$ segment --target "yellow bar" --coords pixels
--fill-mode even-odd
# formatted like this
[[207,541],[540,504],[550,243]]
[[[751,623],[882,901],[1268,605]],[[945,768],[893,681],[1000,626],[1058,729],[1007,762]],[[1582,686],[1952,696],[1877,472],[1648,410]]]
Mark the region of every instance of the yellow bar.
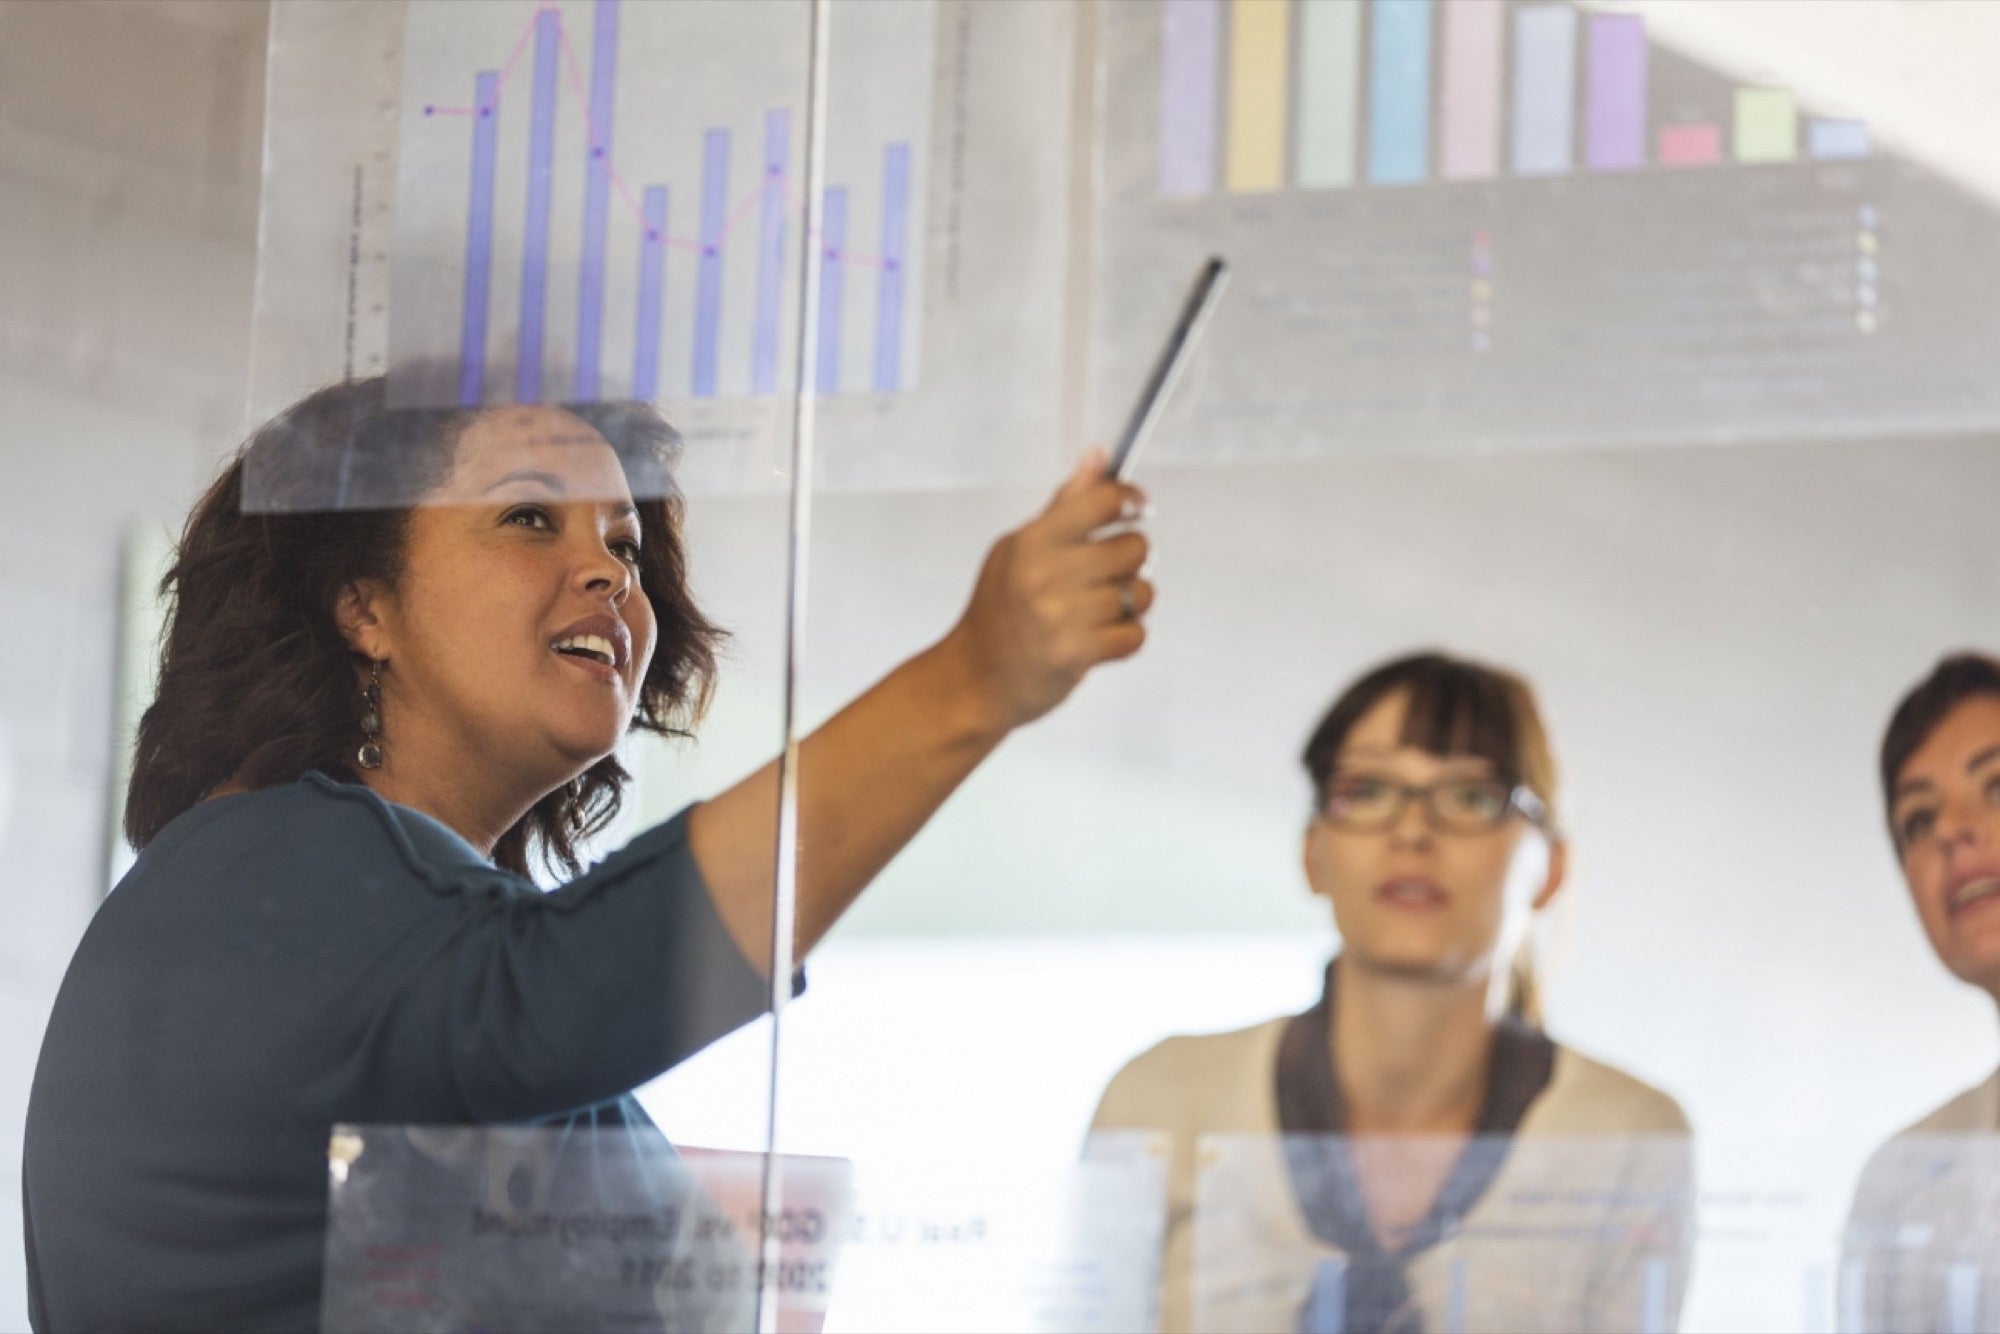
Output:
[[1284,185],[1289,73],[1290,0],[1231,0],[1225,187],[1234,192],[1278,190]]

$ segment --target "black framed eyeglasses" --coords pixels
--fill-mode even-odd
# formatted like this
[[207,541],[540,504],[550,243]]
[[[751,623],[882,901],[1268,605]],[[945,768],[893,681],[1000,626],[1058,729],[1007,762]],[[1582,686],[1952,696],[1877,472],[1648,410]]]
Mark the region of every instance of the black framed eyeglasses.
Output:
[[1329,779],[1320,814],[1330,825],[1369,832],[1393,828],[1410,800],[1422,800],[1428,824],[1435,830],[1456,833],[1483,833],[1497,828],[1517,813],[1544,831],[1549,828],[1547,805],[1528,787],[1495,777],[1452,778],[1426,785],[1409,785],[1383,775],[1360,772],[1337,772]]

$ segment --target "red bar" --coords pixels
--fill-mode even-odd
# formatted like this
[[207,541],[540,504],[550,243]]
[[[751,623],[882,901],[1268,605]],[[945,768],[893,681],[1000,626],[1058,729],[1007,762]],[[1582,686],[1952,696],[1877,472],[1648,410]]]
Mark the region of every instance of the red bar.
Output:
[[1683,167],[1715,164],[1720,160],[1720,126],[1711,123],[1661,127],[1658,136],[1658,158],[1662,166]]

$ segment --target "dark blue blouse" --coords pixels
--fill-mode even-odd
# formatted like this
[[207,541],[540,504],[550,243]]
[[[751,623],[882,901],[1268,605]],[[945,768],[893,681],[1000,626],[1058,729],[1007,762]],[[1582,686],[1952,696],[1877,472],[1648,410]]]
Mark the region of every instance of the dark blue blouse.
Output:
[[494,1123],[574,1116],[657,1135],[628,1092],[766,1010],[768,985],[725,932],[686,844],[684,815],[649,831],[575,881],[550,893],[492,865],[437,820],[312,773],[293,785],[208,800],[168,824],[100,908],[72,960],[48,1025],[28,1108],[23,1182],[31,1318],[36,1330],[316,1329],[319,1317],[329,1129],[334,1123]]

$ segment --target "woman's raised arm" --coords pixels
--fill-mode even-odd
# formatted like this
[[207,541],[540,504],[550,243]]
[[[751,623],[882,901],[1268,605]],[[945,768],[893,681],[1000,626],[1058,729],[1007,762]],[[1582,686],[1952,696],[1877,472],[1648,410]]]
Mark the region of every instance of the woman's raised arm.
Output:
[[[1097,664],[1127,657],[1140,649],[1154,590],[1139,574],[1147,556],[1146,538],[1134,531],[1102,532],[1139,514],[1144,499],[1136,489],[1105,476],[1103,455],[1093,451],[1036,518],[1000,539],[989,552],[964,615],[939,642],[905,662],[804,740],[800,748],[798,885],[795,948],[801,958],[975,768],[1015,728],[1055,708]],[[688,841],[724,924],[747,957],[766,968],[770,949],[779,778],[776,761],[689,814]]]

